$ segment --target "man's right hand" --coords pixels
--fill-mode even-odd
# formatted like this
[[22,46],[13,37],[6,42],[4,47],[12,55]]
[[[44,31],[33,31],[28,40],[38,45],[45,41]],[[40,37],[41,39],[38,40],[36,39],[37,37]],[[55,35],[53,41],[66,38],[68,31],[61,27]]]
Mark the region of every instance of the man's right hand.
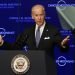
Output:
[[4,41],[1,35],[0,36],[0,46],[2,46],[4,42]]

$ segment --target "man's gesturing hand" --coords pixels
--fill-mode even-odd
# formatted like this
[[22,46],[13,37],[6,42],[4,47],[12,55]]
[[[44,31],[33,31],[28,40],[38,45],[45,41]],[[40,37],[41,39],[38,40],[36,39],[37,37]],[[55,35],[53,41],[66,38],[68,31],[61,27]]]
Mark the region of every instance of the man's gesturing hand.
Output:
[[2,46],[4,42],[4,39],[3,41],[1,34],[0,37],[0,46]]
[[68,36],[62,40],[61,45],[64,49],[66,46],[65,46],[68,42],[70,39],[69,40],[70,36]]

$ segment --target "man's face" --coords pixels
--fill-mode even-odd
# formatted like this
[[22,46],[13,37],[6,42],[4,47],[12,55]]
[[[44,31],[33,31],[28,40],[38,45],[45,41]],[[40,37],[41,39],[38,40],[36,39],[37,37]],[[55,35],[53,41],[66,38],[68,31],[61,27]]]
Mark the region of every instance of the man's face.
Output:
[[45,11],[41,8],[37,8],[33,10],[35,11],[32,12],[32,17],[36,23],[36,24],[40,26],[44,23],[45,19]]

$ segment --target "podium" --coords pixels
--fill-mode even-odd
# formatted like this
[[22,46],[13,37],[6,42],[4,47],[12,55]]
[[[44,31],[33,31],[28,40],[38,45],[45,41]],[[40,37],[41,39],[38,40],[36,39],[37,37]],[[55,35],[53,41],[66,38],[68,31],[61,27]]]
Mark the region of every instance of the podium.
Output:
[[15,56],[19,54],[22,54],[26,56],[26,58],[27,56],[30,62],[30,67],[28,71],[24,74],[22,75],[48,75],[46,73],[46,69],[45,56],[45,52],[43,51],[37,51],[33,50],[33,51],[30,50],[26,52],[24,51],[19,51],[13,50],[15,51],[11,50],[13,51],[4,50],[1,50],[0,53],[0,74],[3,75],[16,75],[12,70],[11,66],[11,62],[14,57]]

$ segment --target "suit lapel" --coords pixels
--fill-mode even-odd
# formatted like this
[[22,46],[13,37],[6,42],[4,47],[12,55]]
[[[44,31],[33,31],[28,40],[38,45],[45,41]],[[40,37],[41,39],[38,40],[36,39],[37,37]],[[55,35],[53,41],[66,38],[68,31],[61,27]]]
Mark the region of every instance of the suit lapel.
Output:
[[35,34],[35,24],[32,29],[32,40],[35,47],[36,45]]
[[47,24],[46,24],[41,37],[40,40],[38,47],[42,45],[42,42],[45,36],[47,36],[48,26]]

